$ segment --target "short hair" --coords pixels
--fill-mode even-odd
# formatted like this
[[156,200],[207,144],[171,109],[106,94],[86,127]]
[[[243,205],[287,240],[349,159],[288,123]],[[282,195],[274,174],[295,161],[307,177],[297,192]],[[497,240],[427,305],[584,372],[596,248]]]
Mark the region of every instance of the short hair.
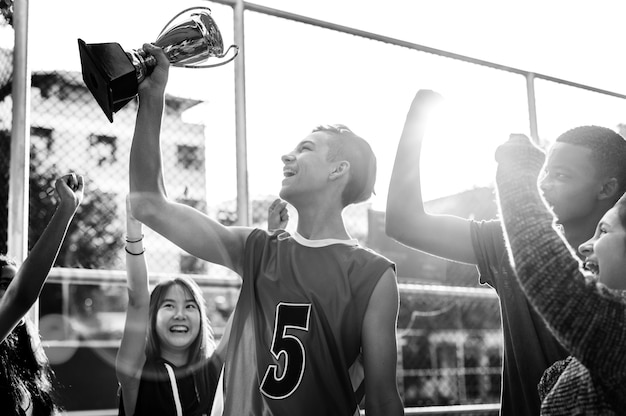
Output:
[[618,191],[617,198],[621,197],[626,191],[626,139],[616,132],[608,128],[592,125],[587,125],[574,128],[567,131],[559,136],[556,140],[556,142],[566,143],[581,146],[591,151],[591,160],[599,176],[615,177],[618,182]]
[[335,124],[331,125],[321,125],[315,128],[312,132],[325,132],[330,134],[328,160],[335,161],[341,159],[347,160],[350,164],[349,178],[342,194],[342,203],[344,207],[351,204],[355,204],[366,201],[374,193],[374,188],[377,168],[375,155],[367,141],[354,133],[346,126],[341,124]]

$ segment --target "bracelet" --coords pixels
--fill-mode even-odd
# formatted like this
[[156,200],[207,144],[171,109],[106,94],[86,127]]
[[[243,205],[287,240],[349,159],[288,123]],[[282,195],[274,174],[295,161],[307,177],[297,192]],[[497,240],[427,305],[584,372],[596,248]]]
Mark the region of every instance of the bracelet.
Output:
[[139,242],[143,240],[144,235],[142,234],[140,238],[135,240],[129,240],[128,236],[126,236],[125,241],[128,243],[135,243]]
[[127,247],[125,247],[125,251],[129,254],[134,256],[138,256],[144,254],[145,252],[145,248],[143,248],[141,252],[137,253],[132,253],[134,252],[129,251]]

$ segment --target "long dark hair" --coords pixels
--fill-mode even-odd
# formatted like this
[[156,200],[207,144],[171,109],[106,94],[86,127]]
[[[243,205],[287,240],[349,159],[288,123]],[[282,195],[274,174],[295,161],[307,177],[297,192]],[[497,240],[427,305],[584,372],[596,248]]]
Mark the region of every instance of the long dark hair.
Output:
[[56,400],[53,389],[54,375],[37,334],[30,320],[24,319],[7,337],[0,345],[0,411],[4,416],[22,415],[21,403],[29,403],[33,408],[33,416],[46,416],[59,414],[61,409]]
[[[28,318],[24,318],[0,344],[0,412],[4,415],[10,416],[23,414],[20,403],[31,403],[34,416],[45,416],[59,414],[62,409],[58,404],[53,389],[54,385],[54,375],[40,341],[39,335]],[[17,266],[16,262],[5,255],[0,253],[0,268],[6,266]]]
[[[215,347],[212,329],[208,318],[206,302],[201,289],[194,280],[185,276],[180,276],[162,282],[156,285],[151,294],[149,306],[149,323],[145,353],[147,362],[154,362],[161,359],[161,351],[160,340],[156,331],[156,321],[158,310],[169,289],[175,285],[182,287],[187,294],[191,296],[198,306],[200,317],[200,329],[197,337],[189,347],[188,360],[183,370],[192,374],[195,382],[197,400],[204,406],[210,406],[213,400],[219,371],[211,360]],[[144,374],[144,376],[158,376],[158,374]]]

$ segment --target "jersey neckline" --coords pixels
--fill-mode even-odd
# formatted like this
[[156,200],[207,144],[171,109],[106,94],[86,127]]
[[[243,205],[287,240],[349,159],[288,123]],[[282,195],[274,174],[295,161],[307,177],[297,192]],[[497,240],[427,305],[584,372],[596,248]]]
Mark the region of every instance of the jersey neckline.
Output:
[[313,240],[304,237],[295,231],[291,236],[292,236],[295,241],[301,245],[308,247],[315,248],[325,247],[336,244],[340,244],[348,246],[358,246],[358,240],[353,238],[354,239],[337,239],[333,238]]

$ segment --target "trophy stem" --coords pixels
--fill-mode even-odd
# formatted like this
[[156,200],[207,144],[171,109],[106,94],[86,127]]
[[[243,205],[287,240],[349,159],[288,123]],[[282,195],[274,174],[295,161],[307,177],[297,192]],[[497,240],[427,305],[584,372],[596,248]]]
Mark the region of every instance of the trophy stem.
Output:
[[148,54],[142,49],[137,49],[126,53],[134,67],[138,84],[144,80],[146,76],[150,74],[157,64],[156,58],[153,56]]

